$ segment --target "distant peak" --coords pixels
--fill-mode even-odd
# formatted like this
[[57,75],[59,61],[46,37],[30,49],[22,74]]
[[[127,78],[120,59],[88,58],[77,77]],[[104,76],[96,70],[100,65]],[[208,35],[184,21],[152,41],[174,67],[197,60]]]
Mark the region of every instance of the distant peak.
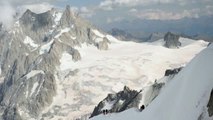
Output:
[[66,5],[66,9],[70,10],[71,6],[70,8],[70,5]]

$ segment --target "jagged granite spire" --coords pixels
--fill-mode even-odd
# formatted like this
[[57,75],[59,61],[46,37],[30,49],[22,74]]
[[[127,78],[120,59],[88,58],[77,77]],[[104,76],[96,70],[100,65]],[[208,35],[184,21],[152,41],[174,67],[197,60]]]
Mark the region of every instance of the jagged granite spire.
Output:
[[60,21],[60,25],[63,27],[68,27],[73,25],[75,21],[76,16],[75,16],[74,12],[72,12],[69,5],[67,5],[65,11],[64,11]]

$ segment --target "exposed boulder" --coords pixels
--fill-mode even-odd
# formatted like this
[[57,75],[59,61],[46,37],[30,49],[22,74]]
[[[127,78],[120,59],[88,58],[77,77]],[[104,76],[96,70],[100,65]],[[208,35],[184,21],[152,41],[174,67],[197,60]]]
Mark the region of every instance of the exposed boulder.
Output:
[[181,46],[181,42],[179,41],[179,37],[181,36],[171,33],[172,32],[168,32],[164,37],[165,45],[167,48],[179,48]]
[[212,117],[213,115],[213,89],[212,89],[209,101],[207,106],[208,108],[208,112],[210,117]]
[[102,39],[104,40],[97,43],[97,48],[100,50],[108,50],[108,46],[109,40],[105,37]]
[[141,91],[137,92],[139,91],[132,90],[125,86],[123,90],[124,91],[121,91],[115,94],[108,94],[108,96],[96,106],[93,112],[90,117],[90,118],[95,116],[101,114],[103,110],[106,110],[110,112],[110,113],[117,112],[121,112],[127,109],[135,107],[138,107],[140,100],[141,96],[140,93]]
[[171,69],[167,69],[165,72],[165,76],[175,75],[175,74],[179,73],[182,69],[184,67],[180,67],[180,68]]
[[76,49],[72,48],[67,52],[72,55],[72,60],[76,62],[77,61],[81,60],[81,56],[79,51]]

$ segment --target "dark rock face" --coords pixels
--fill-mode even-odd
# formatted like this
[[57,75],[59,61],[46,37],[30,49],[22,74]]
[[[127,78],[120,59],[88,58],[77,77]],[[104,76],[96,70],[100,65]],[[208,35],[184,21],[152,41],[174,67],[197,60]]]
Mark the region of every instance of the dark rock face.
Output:
[[179,48],[181,46],[181,42],[179,41],[179,37],[181,36],[171,33],[172,32],[168,32],[164,37],[164,41],[166,42],[165,45],[167,48]]
[[4,114],[2,116],[4,120],[22,120],[18,112],[17,108],[7,108],[4,112]]
[[37,14],[33,12],[28,9],[22,16],[19,20],[19,23],[22,28],[22,30],[26,35],[30,37],[36,41],[36,43],[42,43],[45,39],[47,42],[47,38],[46,35],[49,30],[52,29],[52,28],[54,24],[54,19],[52,15],[52,12],[54,11],[48,11],[43,13]]
[[81,56],[78,50],[77,50],[73,48],[72,48],[68,51],[72,56],[72,60],[76,62],[77,61],[81,60]]
[[165,76],[175,75],[175,74],[179,73],[182,69],[184,67],[180,67],[180,68],[171,69],[167,69],[165,72]]
[[[101,114],[103,110],[107,109],[107,111],[111,112],[109,113],[117,112],[121,112],[127,109],[135,107],[138,107],[141,96],[140,93],[141,91],[130,90],[129,88],[125,86],[123,91],[121,91],[115,94],[108,94],[108,96],[96,106],[93,112],[90,117],[90,118],[95,116]],[[110,108],[104,108],[106,104],[112,104],[112,107]]]
[[210,117],[212,117],[213,115],[213,89],[212,89],[209,101],[207,106],[208,108],[208,112]]
[[25,25],[31,28],[31,30],[35,31],[39,30],[39,29],[44,27],[48,27],[52,26],[54,22],[53,19],[52,14],[51,16],[51,11],[48,11],[44,13],[38,14],[32,12],[28,9],[23,15],[20,19],[20,22]]
[[105,37],[102,39],[104,40],[97,43],[97,48],[100,50],[108,50],[108,46],[109,40]]

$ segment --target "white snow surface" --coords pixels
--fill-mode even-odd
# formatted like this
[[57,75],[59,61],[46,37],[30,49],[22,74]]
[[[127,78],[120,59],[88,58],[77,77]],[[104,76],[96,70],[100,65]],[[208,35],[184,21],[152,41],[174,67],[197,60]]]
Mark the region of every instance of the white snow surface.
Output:
[[210,46],[197,55],[184,69],[169,82],[166,85],[159,95],[143,112],[139,112],[134,109],[131,109],[118,114],[112,114],[109,116],[105,116],[101,115],[93,118],[92,120],[197,120],[202,112],[205,120],[213,120],[213,118],[209,118],[207,114],[206,108],[210,95],[211,91],[213,87],[213,77],[212,70],[213,62],[212,64],[213,58],[213,45]]
[[92,32],[99,37],[103,38],[104,37],[106,36],[97,30],[96,29],[92,29]]
[[[72,57],[69,53],[65,52],[62,55],[60,59],[60,65],[58,68],[59,73],[58,77],[57,90],[57,94],[54,99],[52,105],[47,109],[51,110],[51,106],[57,105],[69,111],[68,116],[64,117],[57,116],[53,119],[60,118],[64,119],[68,118],[72,119],[82,115],[83,114],[92,112],[92,111],[97,104],[106,97],[108,93],[114,93],[123,90],[124,85],[128,86],[132,89],[139,90],[143,88],[152,84],[155,80],[163,77],[166,69],[170,69],[175,68],[182,66],[186,64],[202,50],[206,47],[208,43],[201,41],[194,41],[187,45],[178,49],[168,49],[161,45],[157,45],[153,43],[143,43],[125,42],[119,41],[111,36],[106,34],[106,36],[110,41],[109,50],[105,51],[99,51],[95,46],[83,44],[81,47],[74,47],[80,52],[82,60],[75,62],[72,61]],[[73,71],[78,71],[73,75],[68,74]],[[73,108],[66,106],[66,104],[73,106]],[[64,110],[59,112],[65,112]]]
[[59,33],[60,34],[58,34],[53,38],[59,38],[62,34],[70,31],[70,28],[66,28],[62,29]]
[[40,55],[45,53],[49,52],[50,49],[52,44],[53,44],[54,40],[55,39],[52,40],[46,44],[45,43],[42,47],[41,45],[40,52],[39,50]]
[[105,109],[110,110],[111,109],[116,101],[113,101],[109,102],[105,101],[104,103],[104,107],[100,110],[107,110]]
[[61,12],[55,11],[53,15],[54,19],[54,21],[56,24],[56,26],[59,22],[61,18],[63,13]]
[[44,71],[40,70],[33,70],[26,75],[26,79],[32,78],[33,77],[38,74],[44,74]]
[[36,82],[32,85],[34,86],[32,87],[30,96],[32,96],[32,95],[35,91],[38,86],[39,86],[38,82]]
[[40,46],[34,42],[29,36],[26,36],[24,40],[24,44],[28,45],[34,49],[35,49]]

